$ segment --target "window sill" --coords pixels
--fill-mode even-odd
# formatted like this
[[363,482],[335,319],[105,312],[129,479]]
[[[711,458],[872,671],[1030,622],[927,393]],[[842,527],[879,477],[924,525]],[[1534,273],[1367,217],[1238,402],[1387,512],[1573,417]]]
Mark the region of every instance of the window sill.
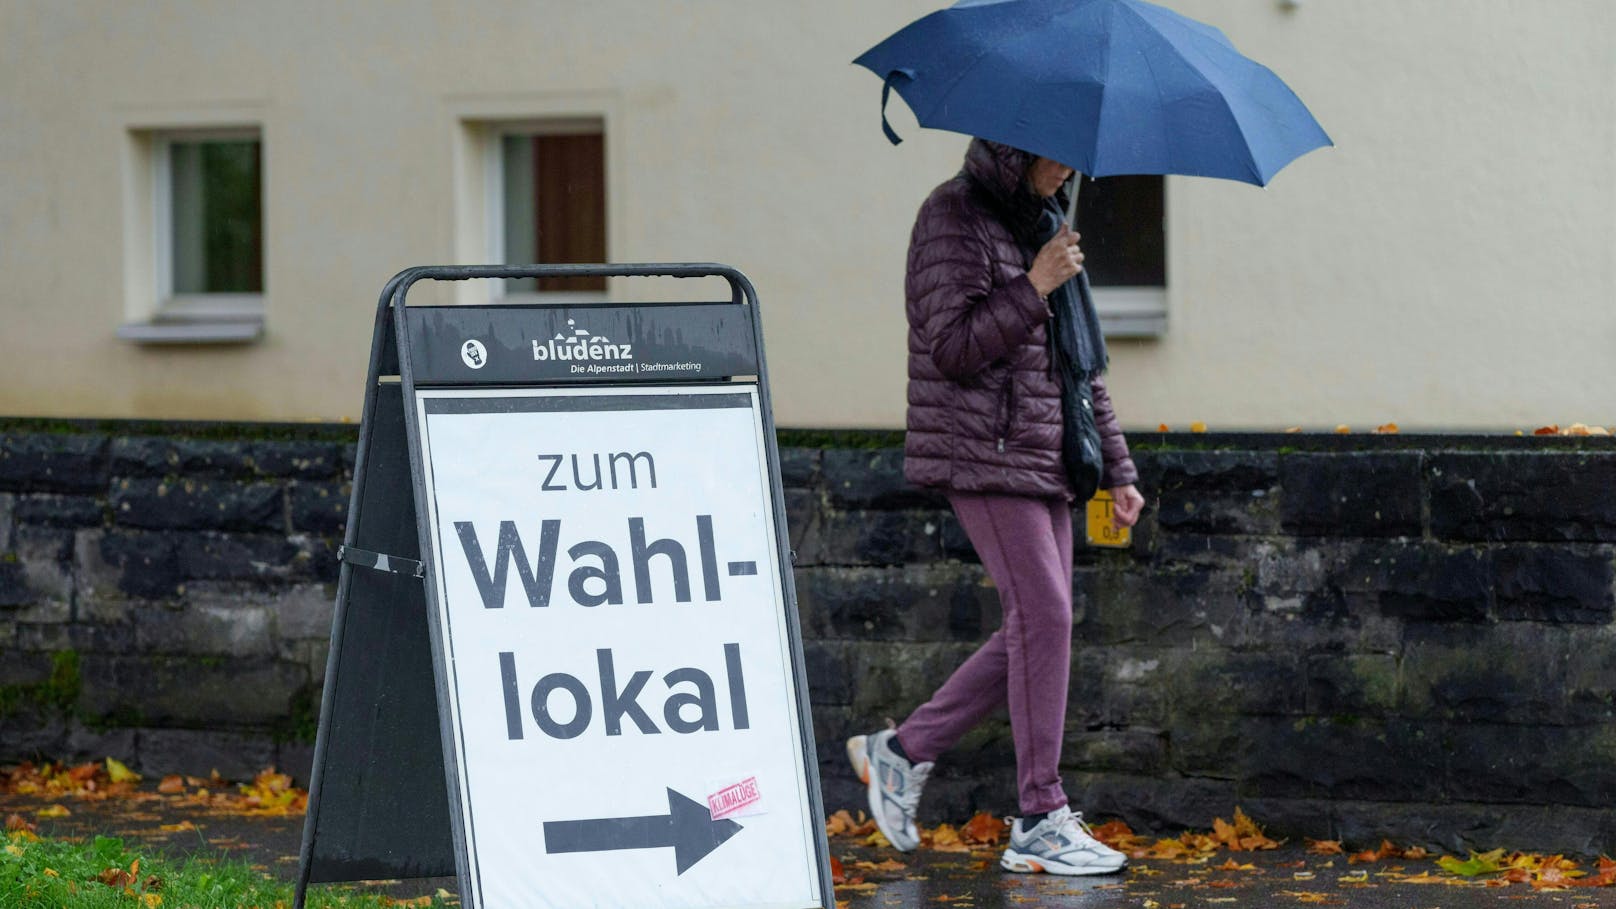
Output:
[[135,343],[147,345],[226,344],[244,344],[257,342],[264,335],[262,318],[250,321],[202,321],[168,322],[157,320],[141,323],[126,323],[118,328],[117,338]]
[[1093,292],[1104,335],[1109,338],[1125,338],[1146,339],[1163,337],[1167,329],[1167,289],[1160,287],[1095,287]]
[[221,295],[186,296],[171,298],[151,321],[126,323],[118,328],[117,335],[120,339],[143,345],[245,344],[257,342],[264,334],[264,325],[262,298],[255,295]]

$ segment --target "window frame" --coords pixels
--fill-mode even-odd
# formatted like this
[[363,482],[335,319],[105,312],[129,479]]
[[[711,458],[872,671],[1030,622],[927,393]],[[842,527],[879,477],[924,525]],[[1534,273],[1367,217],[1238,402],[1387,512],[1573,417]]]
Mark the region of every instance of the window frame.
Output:
[[[267,210],[269,206],[266,130],[260,122],[151,128],[129,127],[135,165],[146,188],[142,194],[138,183],[132,187],[144,199],[132,199],[133,207],[126,213],[126,230],[134,235],[145,234],[143,253],[146,261],[144,269],[135,262],[133,273],[126,277],[126,292],[133,292],[127,307],[131,316],[145,315],[118,327],[118,338],[142,344],[253,343],[264,335],[265,303],[269,290]],[[257,293],[174,293],[173,157],[174,144],[248,140],[260,143],[260,248],[262,289]],[[145,288],[127,285],[128,277],[145,276]]]
[[[608,262],[610,258],[612,216],[611,212],[608,119],[604,114],[594,115],[562,115],[486,121],[482,149],[484,232],[487,261],[504,264],[527,264],[523,263],[506,263],[506,236],[504,142],[508,137],[596,134],[602,138],[602,191],[606,213],[605,242]],[[603,291],[507,291],[505,281],[487,281],[488,301],[493,303],[596,304],[608,302],[611,298],[610,289]]]

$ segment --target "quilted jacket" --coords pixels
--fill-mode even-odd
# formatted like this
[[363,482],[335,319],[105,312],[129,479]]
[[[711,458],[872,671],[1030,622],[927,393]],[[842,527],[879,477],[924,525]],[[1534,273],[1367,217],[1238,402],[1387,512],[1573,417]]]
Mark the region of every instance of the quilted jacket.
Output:
[[[1026,185],[1025,176],[1033,156],[1010,147],[977,139],[970,144],[962,173],[938,187],[922,205],[913,228],[907,263],[908,374],[905,476],[912,484],[948,490],[1073,498],[1061,462],[1060,387],[1051,366],[1048,325],[1050,310],[1026,276],[1036,246],[1029,236],[1043,203]],[[1105,464],[1102,486],[1109,488],[1137,482],[1137,474],[1102,378],[1092,384]]]

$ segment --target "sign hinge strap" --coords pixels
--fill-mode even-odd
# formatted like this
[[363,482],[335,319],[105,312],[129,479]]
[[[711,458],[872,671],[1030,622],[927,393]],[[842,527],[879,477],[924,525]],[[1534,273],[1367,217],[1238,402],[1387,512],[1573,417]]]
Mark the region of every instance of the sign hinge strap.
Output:
[[339,561],[380,571],[411,576],[418,578],[424,577],[424,563],[420,561],[366,550],[344,545],[339,547],[337,554]]

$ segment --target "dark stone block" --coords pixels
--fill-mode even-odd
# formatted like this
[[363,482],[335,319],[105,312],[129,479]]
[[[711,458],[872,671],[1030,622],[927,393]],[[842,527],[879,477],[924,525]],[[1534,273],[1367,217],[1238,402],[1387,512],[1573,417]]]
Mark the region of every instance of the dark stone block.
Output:
[[940,552],[938,515],[930,512],[844,512],[826,511],[803,544],[805,564],[853,565],[860,564],[891,565],[935,560]]
[[278,770],[291,776],[294,785],[304,789],[308,788],[314,761],[314,747],[313,743],[295,742],[282,742],[277,745],[275,766]]
[[1409,625],[1401,662],[1402,695],[1401,712],[1410,716],[1478,722],[1553,723],[1570,720],[1566,680],[1570,665],[1570,635],[1563,629],[1535,623],[1511,623],[1488,626]]
[[1147,776],[1160,776],[1167,770],[1167,739],[1164,732],[1148,729],[1079,731],[1069,730],[1065,734],[1061,756],[1062,767],[1081,772],[1111,772]]
[[1216,642],[1235,625],[1249,608],[1241,577],[1230,572],[1194,569],[1150,570],[1123,563],[1099,569],[1081,568],[1076,573],[1079,610],[1075,633],[1080,642],[1111,644],[1137,642],[1166,646],[1197,641]]
[[152,777],[176,774],[207,777],[212,771],[229,781],[251,781],[259,772],[277,764],[277,747],[269,736],[206,730],[178,729],[140,729],[136,739],[136,761],[139,772]]
[[269,609],[262,605],[250,605],[232,601],[189,603],[181,609],[163,607],[140,610],[134,616],[135,639],[138,652],[145,654],[171,654],[204,658],[222,656],[238,658],[272,655],[276,652],[273,623]]
[[1135,455],[1136,464],[1140,469],[1142,486],[1146,489],[1165,494],[1170,491],[1215,492],[1247,492],[1272,489],[1279,481],[1279,455],[1270,451],[1153,451]]
[[260,475],[302,479],[321,479],[339,477],[344,473],[344,445],[336,442],[306,441],[258,441],[246,445],[246,458]]
[[1285,715],[1301,713],[1305,707],[1305,670],[1299,655],[1288,652],[1235,652],[1212,649],[1170,650],[1162,652],[1163,673],[1160,683],[1166,686],[1175,714],[1194,713],[1208,722],[1219,722],[1211,717],[1218,714]]
[[1610,812],[1557,806],[1470,804],[1447,805],[1340,802],[1333,804],[1334,828],[1331,838],[1350,843],[1374,844],[1388,838],[1401,845],[1418,845],[1434,851],[1463,855],[1471,851],[1485,851],[1506,843],[1511,849],[1548,854],[1591,856],[1605,851],[1612,837]]
[[13,553],[0,554],[0,608],[8,607],[13,608],[31,605],[37,600],[38,596],[28,583],[24,567],[15,557]]
[[1616,612],[1616,564],[1609,549],[1575,550],[1558,547],[1538,546],[1505,548],[1493,553],[1493,568],[1496,585],[1497,613],[1501,619],[1569,623],[1608,624]]
[[100,493],[106,490],[109,478],[107,453],[109,440],[103,435],[48,434],[23,434],[0,434],[0,489],[28,492]]
[[1158,506],[1154,516],[1162,531],[1195,532],[1202,534],[1270,534],[1278,530],[1278,456],[1268,451],[1156,451],[1146,467],[1141,467],[1141,483]]
[[0,687],[23,686],[34,685],[48,681],[52,673],[53,661],[49,653],[30,652],[26,649],[20,651],[8,649],[0,650]]
[[212,478],[249,477],[255,473],[253,460],[249,453],[249,445],[241,441],[151,436],[126,436],[114,440],[111,447],[112,474],[122,477],[159,477],[179,475]]
[[1238,804],[1236,789],[1232,783],[1211,780],[1174,778],[1163,779],[1117,774],[1075,774],[1067,777],[1067,790],[1074,806],[1081,807],[1087,818],[1122,818],[1137,832],[1152,831],[1175,836],[1187,829],[1209,829],[1215,817],[1229,818],[1234,806]]
[[1000,623],[999,599],[979,568],[946,564],[897,568],[810,568],[798,572],[799,605],[805,630],[816,636],[846,639],[922,641],[950,640],[975,641]]
[[1351,593],[1368,593],[1377,599],[1384,614],[1411,620],[1441,622],[1479,622],[1486,619],[1491,603],[1492,587],[1490,554],[1482,551],[1426,543],[1369,546],[1359,550],[1342,570],[1333,574],[1329,581],[1330,587]]
[[13,525],[13,517],[16,497],[8,493],[0,493],[0,553],[11,551],[11,536]]
[[803,644],[806,675],[810,691],[811,703],[817,708],[822,705],[846,706],[852,704],[853,688],[853,679],[846,645],[839,642],[808,641]]
[[1348,718],[1326,719],[1309,717],[1297,719],[1257,718],[1241,721],[1239,735],[1232,739],[1225,759],[1237,768],[1242,795],[1293,798],[1369,799],[1385,801],[1433,800],[1443,795],[1443,775],[1446,759],[1440,727],[1404,721]]
[[817,485],[821,452],[817,449],[793,448],[781,448],[779,452],[782,486],[788,489],[810,489]]
[[1500,726],[1467,724],[1450,727],[1447,734],[1451,744],[1447,790],[1448,797],[1457,801],[1516,802],[1532,805],[1568,805],[1607,808],[1616,797],[1616,764],[1610,757],[1616,753],[1616,726]]
[[84,715],[112,725],[173,725],[214,729],[267,728],[291,715],[295,701],[304,695],[308,680],[304,666],[259,659],[227,659],[203,657],[135,656],[85,654],[81,662],[82,690],[78,707]]
[[63,528],[98,527],[104,523],[106,505],[102,500],[87,496],[47,495],[18,496],[15,505],[15,516],[18,523]]
[[1566,685],[1571,714],[1578,722],[1605,722],[1616,720],[1616,662],[1610,655],[1616,651],[1616,627],[1607,625],[1595,628],[1583,626],[1568,629],[1570,657]]
[[1307,713],[1322,716],[1362,715],[1381,716],[1393,711],[1397,706],[1399,663],[1394,654],[1330,654],[1310,657],[1307,662]]
[[884,718],[901,718],[926,701],[976,648],[976,644],[913,644],[899,645],[859,642],[849,646],[854,684],[853,715],[876,728]]
[[805,489],[788,488],[783,491],[786,515],[788,536],[792,550],[798,553],[798,564],[806,564],[803,560],[806,555],[804,551],[805,542],[809,537],[813,524],[817,520],[819,500],[817,491]]
[[116,585],[119,590],[129,595],[146,598],[164,598],[176,595],[185,578],[180,569],[175,537],[171,534],[135,531],[111,530],[101,537],[97,549],[100,561],[117,574]]
[[289,489],[291,518],[291,525],[294,529],[336,536],[342,535],[346,527],[347,513],[351,498],[352,486],[348,483],[322,483],[298,482]]
[[823,484],[832,504],[842,508],[859,509],[946,508],[947,502],[943,495],[935,490],[918,488],[908,484],[903,477],[903,451],[899,449],[867,450],[843,450],[825,450],[822,462]]
[[1161,530],[1184,533],[1261,535],[1276,533],[1279,528],[1277,498],[1264,489],[1245,492],[1213,492],[1168,490],[1161,493],[1156,514],[1156,521]]
[[161,479],[122,479],[113,486],[111,501],[115,523],[123,526],[159,529],[254,531],[284,531],[283,494],[281,487],[271,484],[184,479],[170,482]]
[[1441,538],[1477,541],[1616,542],[1616,453],[1561,452],[1511,453],[1453,453],[1432,455],[1428,463],[1432,531]]
[[174,534],[179,573],[187,580],[268,580],[286,578],[291,574],[298,548],[282,536],[227,534],[210,532]]
[[342,542],[340,538],[314,536],[298,534],[289,539],[298,549],[291,562],[290,575],[293,579],[311,580],[334,584],[339,578],[341,564],[337,557],[337,552]]
[[1279,459],[1279,475],[1282,488],[1280,513],[1283,529],[1304,536],[1364,537],[1419,536],[1422,532],[1423,491],[1420,453],[1335,454],[1290,454]]
[[1153,727],[1165,722],[1169,717],[1167,675],[1163,668],[1166,652],[1142,648],[1080,647],[1073,652],[1070,689],[1067,706],[1068,727],[1094,731],[1138,726]]
[[958,518],[951,509],[940,513],[940,531],[939,536],[943,557],[969,563],[980,563],[980,558]]

